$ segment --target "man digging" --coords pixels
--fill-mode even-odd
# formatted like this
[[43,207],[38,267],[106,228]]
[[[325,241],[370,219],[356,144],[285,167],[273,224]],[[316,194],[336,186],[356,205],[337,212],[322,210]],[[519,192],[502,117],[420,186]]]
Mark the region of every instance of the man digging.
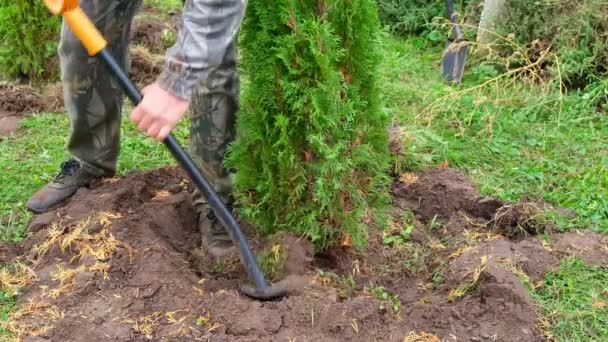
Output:
[[[220,196],[230,205],[232,198],[232,173],[223,166],[226,149],[235,137],[235,120],[239,105],[239,77],[237,71],[237,35],[247,4],[247,0],[186,0],[176,44],[167,51],[163,70],[157,81],[143,89],[144,99],[131,113],[130,119],[150,137],[163,141],[190,107],[191,114],[190,145],[192,156]],[[71,128],[67,146],[71,158],[61,164],[60,172],[52,181],[32,196],[26,205],[34,213],[42,213],[71,197],[79,188],[88,186],[94,180],[115,175],[120,146],[120,124],[124,98],[123,92],[100,60],[89,56],[81,43],[64,22],[62,27],[59,52],[65,106],[70,118]],[[80,5],[108,41],[108,47],[124,69],[128,62],[129,36],[132,19],[142,0],[82,0]],[[221,259],[230,256],[235,247],[229,235],[211,210],[200,192],[194,191],[192,204],[199,215],[199,228],[202,234],[203,246],[213,258]]]

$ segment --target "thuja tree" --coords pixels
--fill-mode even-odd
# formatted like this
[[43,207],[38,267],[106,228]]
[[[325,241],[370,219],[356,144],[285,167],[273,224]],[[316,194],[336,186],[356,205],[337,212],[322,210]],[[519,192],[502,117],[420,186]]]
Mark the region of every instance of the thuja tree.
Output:
[[24,0],[0,0],[0,74],[6,77],[17,78],[51,78],[57,75],[56,50],[60,27],[60,18],[52,15],[44,5],[42,1]]
[[387,138],[388,116],[381,110],[377,77],[380,57],[378,43],[379,25],[375,0],[257,0],[250,2],[241,33],[241,65],[248,82],[243,90],[241,110],[238,121],[239,136],[231,149],[229,164],[237,169],[235,184],[242,214],[266,233],[286,231],[308,236],[319,250],[340,243],[361,245],[366,241],[368,224],[382,218],[387,191],[386,169],[388,165]]

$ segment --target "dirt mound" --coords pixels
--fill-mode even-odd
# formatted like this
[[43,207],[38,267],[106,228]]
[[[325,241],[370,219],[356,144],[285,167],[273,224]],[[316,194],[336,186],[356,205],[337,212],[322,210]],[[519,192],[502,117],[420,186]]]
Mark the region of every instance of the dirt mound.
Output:
[[507,203],[495,198],[481,196],[477,191],[467,176],[461,172],[448,168],[439,168],[417,175],[407,173],[402,175],[393,187],[394,201],[395,206],[403,210],[411,210],[422,220],[427,222],[437,220],[445,222],[446,232],[458,235],[463,229],[488,228],[499,234],[512,238],[519,238],[529,235],[536,235],[545,231],[548,225],[544,217],[542,207],[533,202],[513,203]]
[[21,115],[27,113],[37,113],[48,109],[48,104],[44,102],[44,97],[36,91],[33,87],[20,85],[16,86],[0,83],[0,117],[5,117],[15,115]]
[[50,86],[43,90],[38,90],[32,87],[23,85],[12,85],[4,83],[0,83],[0,139],[17,130],[19,126],[19,122],[24,115],[42,112],[47,112],[57,110],[61,104],[54,89],[54,86]]
[[131,80],[141,87],[146,86],[154,82],[161,73],[163,64],[163,58],[160,56],[152,54],[145,48],[136,46],[131,49],[130,56],[131,62],[129,72]]
[[165,49],[169,48],[173,43],[176,37],[182,14],[178,12],[162,13],[157,9],[148,5],[143,5],[140,13],[135,18],[130,33],[130,40],[133,45],[138,45],[146,47],[150,52],[164,55]]
[[489,220],[493,217],[497,209],[505,205],[502,201],[495,199],[480,196],[466,175],[453,169],[447,168],[439,168],[418,175],[410,174],[405,174],[400,177],[400,181],[395,183],[393,190],[396,207],[403,209],[411,209],[422,219],[426,221],[436,218],[449,219],[460,212],[464,212],[473,217],[481,217]]
[[166,24],[158,20],[147,20],[143,21],[135,21],[132,28],[131,33],[131,40],[132,44],[137,44],[145,46],[152,51],[160,51],[162,48],[162,39],[163,31],[169,27]]
[[573,231],[563,234],[558,234],[554,237],[556,241],[554,249],[561,254],[576,256],[586,261],[588,264],[608,267],[608,238],[604,235],[589,231]]
[[[396,183],[397,193],[405,195],[404,186],[419,194],[395,199],[394,229],[401,233],[406,225],[410,235],[386,233],[370,228],[370,242],[366,250],[358,251],[343,247],[315,256],[309,242],[289,235],[280,235],[263,242],[257,235],[249,238],[258,256],[280,260],[276,278],[293,290],[288,298],[274,302],[257,302],[242,296],[236,291],[248,278],[239,263],[215,263],[208,260],[198,246],[200,239],[189,197],[190,184],[180,170],[168,168],[145,173],[134,173],[122,178],[106,179],[78,192],[72,200],[52,212],[34,216],[28,227],[28,237],[18,246],[1,246],[2,261],[13,264],[6,289],[23,286],[26,290],[6,327],[26,341],[184,341],[199,340],[222,341],[416,341],[538,341],[544,339],[537,326],[538,315],[522,281],[537,282],[558,263],[551,249],[529,234],[513,240],[498,234],[482,222],[494,221],[499,202],[479,197],[467,180],[453,170],[441,170],[416,176],[416,184]],[[432,218],[437,212],[451,220],[441,229],[413,218],[400,216],[405,208],[417,211],[422,219]],[[431,190],[432,199],[455,196],[457,188],[464,194],[456,205],[447,201],[431,204],[423,191]],[[557,234],[555,250],[568,249]],[[448,229],[449,225],[467,224],[467,230]],[[487,213],[490,218],[471,217],[475,213]],[[483,209],[472,207],[482,202]],[[445,180],[435,181],[434,174]]]

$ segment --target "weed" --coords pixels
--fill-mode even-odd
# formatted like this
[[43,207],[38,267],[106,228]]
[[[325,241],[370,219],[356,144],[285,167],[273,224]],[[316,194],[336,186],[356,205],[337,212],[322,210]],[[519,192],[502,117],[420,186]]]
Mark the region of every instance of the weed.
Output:
[[427,269],[426,264],[427,259],[429,252],[422,246],[417,243],[409,243],[403,246],[403,260],[402,264],[405,271],[411,274],[419,274]]
[[388,246],[401,245],[409,241],[411,235],[415,229],[415,225],[413,217],[413,213],[410,211],[404,211],[401,216],[399,222],[389,221],[390,232],[383,232],[383,243]]
[[395,315],[399,315],[401,311],[401,303],[400,299],[398,295],[389,293],[384,287],[376,286],[372,285],[365,289],[369,292],[377,299],[381,301],[379,309],[384,312],[387,309],[386,306],[388,304],[392,310]]

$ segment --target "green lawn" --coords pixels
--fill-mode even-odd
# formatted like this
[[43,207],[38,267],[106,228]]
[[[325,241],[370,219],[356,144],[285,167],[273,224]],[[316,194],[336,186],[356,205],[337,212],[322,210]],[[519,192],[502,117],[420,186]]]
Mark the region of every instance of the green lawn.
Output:
[[406,129],[407,156],[402,163],[409,169],[424,168],[447,160],[451,166],[467,171],[485,194],[498,196],[507,200],[518,200],[526,195],[577,211],[578,217],[570,222],[561,221],[562,227],[591,227],[603,232],[608,232],[608,131],[608,114],[597,112],[585,94],[573,93],[562,97],[555,88],[526,84],[505,79],[490,83],[479,89],[473,88],[496,76],[496,70],[490,66],[471,66],[467,69],[462,86],[450,87],[442,83],[439,68],[442,46],[430,46],[423,39],[413,39],[405,42],[390,38],[385,40],[386,55],[383,74],[387,108],[393,115],[397,123]]
[[[596,112],[587,95],[574,93],[562,97],[556,89],[502,79],[477,89],[470,89],[498,75],[491,66],[471,66],[467,69],[464,84],[453,89],[442,82],[439,71],[442,47],[422,39],[399,40],[384,36],[383,41],[385,56],[382,66],[382,85],[387,111],[393,115],[394,123],[404,128],[407,154],[398,164],[402,170],[419,170],[433,166],[447,160],[451,166],[467,171],[485,194],[495,195],[508,200],[517,200],[526,195],[574,210],[579,215],[573,219],[558,218],[561,228],[588,227],[604,232],[608,231],[608,153],[608,116]],[[67,155],[64,147],[68,128],[67,117],[62,114],[43,114],[24,119],[22,130],[15,136],[0,142],[0,185],[0,238],[6,240],[20,240],[29,215],[23,207],[30,194],[52,178]],[[567,259],[557,271],[549,275],[534,295],[551,326],[552,333],[561,341],[585,341],[588,335],[599,341],[608,339],[608,311],[600,304],[606,295],[608,274],[604,269],[589,267],[574,259]],[[124,119],[119,173],[153,168],[173,163],[164,146],[142,136]],[[16,299],[0,293],[0,320],[4,319]],[[183,142],[187,132],[187,124],[181,124],[177,134]]]
[[552,334],[561,341],[606,341],[608,337],[608,273],[605,269],[587,266],[579,260],[572,258],[564,259],[556,272],[546,275],[544,283],[533,296],[543,311],[547,320],[551,325]]

